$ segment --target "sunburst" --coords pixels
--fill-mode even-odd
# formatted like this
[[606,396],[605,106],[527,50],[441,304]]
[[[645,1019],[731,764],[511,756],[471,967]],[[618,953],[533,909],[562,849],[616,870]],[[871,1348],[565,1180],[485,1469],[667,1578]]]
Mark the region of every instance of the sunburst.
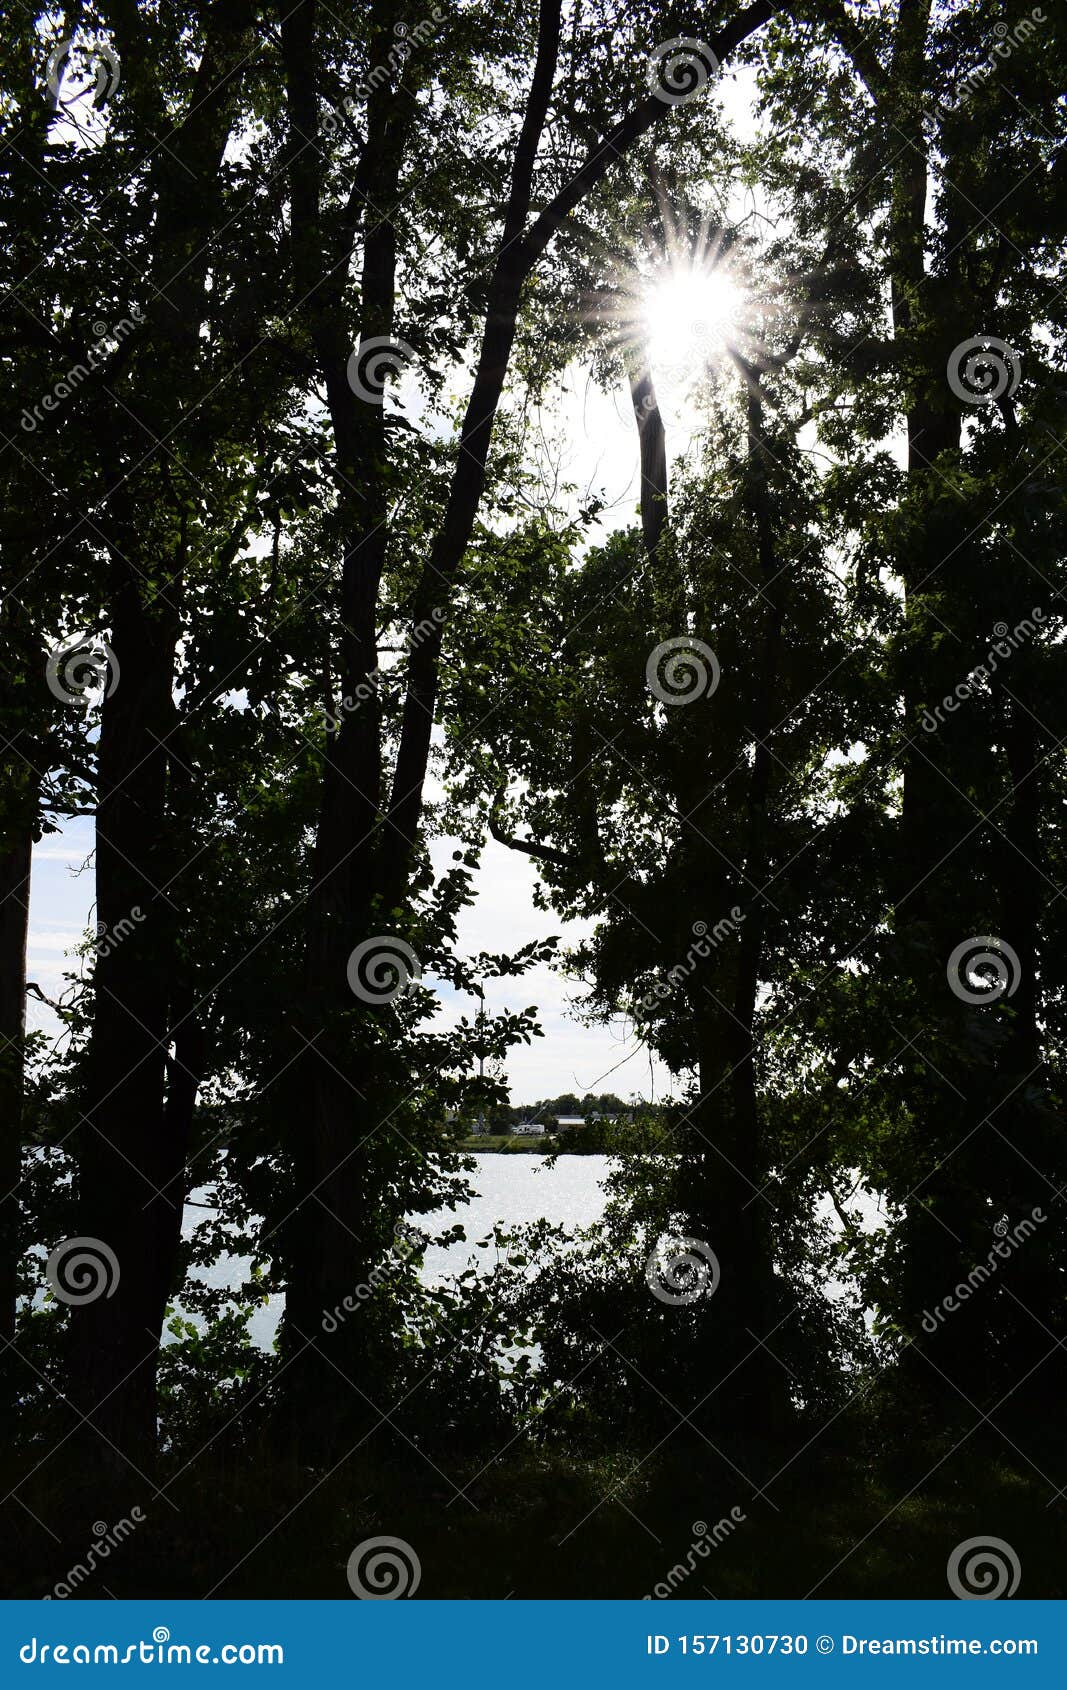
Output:
[[648,362],[655,376],[673,385],[682,385],[724,363],[747,337],[746,314],[750,307],[745,291],[726,263],[693,262],[687,258],[680,263],[671,263],[647,284],[642,304],[641,316],[645,332]]
[[629,376],[649,377],[673,407],[692,398],[720,373],[758,360],[760,310],[735,236],[705,215],[679,215],[666,196],[660,193],[654,222],[659,228],[620,227],[617,247],[602,237],[593,245],[611,280],[585,297],[583,315],[622,357]]

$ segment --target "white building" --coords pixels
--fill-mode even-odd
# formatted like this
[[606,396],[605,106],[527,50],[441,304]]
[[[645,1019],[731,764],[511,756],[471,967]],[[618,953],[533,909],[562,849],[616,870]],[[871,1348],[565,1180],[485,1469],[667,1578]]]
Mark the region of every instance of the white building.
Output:
[[583,1128],[585,1124],[585,1117],[558,1116],[555,1118],[557,1126],[562,1130],[575,1129]]
[[533,1136],[544,1135],[546,1130],[543,1124],[537,1122],[525,1121],[518,1124],[514,1129],[515,1136]]

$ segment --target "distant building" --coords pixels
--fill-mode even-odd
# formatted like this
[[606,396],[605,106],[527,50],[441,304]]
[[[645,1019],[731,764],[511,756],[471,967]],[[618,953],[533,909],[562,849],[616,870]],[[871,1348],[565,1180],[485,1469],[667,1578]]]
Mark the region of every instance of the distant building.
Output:
[[558,1115],[555,1118],[557,1126],[562,1130],[583,1128],[586,1125],[584,1117]]
[[538,1122],[523,1121],[517,1124],[514,1130],[515,1135],[528,1136],[535,1136],[544,1135],[546,1130],[545,1126]]

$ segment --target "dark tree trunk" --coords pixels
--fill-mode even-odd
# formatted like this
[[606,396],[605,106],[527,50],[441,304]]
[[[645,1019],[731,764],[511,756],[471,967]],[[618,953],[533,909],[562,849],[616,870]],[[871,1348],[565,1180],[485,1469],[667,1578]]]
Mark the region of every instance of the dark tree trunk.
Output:
[[[72,1399],[93,1432],[93,1454],[114,1469],[144,1465],[154,1455],[157,1432],[156,1369],[163,1317],[173,1281],[184,1199],[187,1122],[200,1073],[194,1068],[174,1091],[171,1109],[165,1091],[182,912],[173,901],[172,870],[181,860],[169,826],[168,776],[177,717],[173,695],[186,557],[186,512],[178,491],[165,513],[170,556],[143,556],[141,499],[165,507],[151,463],[138,478],[144,436],[164,441],[172,431],[201,368],[200,328],[205,314],[211,236],[221,216],[221,172],[248,47],[249,8],[239,0],[208,15],[205,45],[185,114],[166,149],[154,150],[150,181],[157,197],[150,274],[152,296],[117,418],[98,391],[88,394],[102,420],[100,471],[112,490],[103,520],[111,551],[110,642],[120,677],[103,704],[98,751],[96,885],[101,938],[96,961],[86,1111],[77,1135],[80,1232],[107,1247],[118,1266],[109,1275],[110,1293],[72,1309]],[[112,442],[131,421],[136,429],[135,470],[128,473]],[[178,1028],[171,1072],[183,1069],[182,1051],[196,1032]]]
[[114,1460],[123,1456],[140,1465],[154,1446],[156,1429],[155,1362],[182,1203],[184,1149],[169,1139],[163,1101],[176,912],[161,889],[167,882],[166,828],[167,742],[175,721],[172,696],[176,623],[168,611],[145,607],[139,584],[126,574],[115,595],[111,642],[121,679],[103,706],[99,747],[96,877],[99,942],[95,969],[88,1108],[78,1138],[79,1232],[104,1244],[117,1261],[117,1283],[110,1292],[74,1309],[73,1394],[77,1408],[101,1434]]
[[999,716],[1012,799],[1000,816],[1001,833],[997,836],[1003,935],[1019,958],[1018,982],[1011,998],[1011,1024],[1004,1056],[1006,1078],[1039,1087],[1044,1084],[1039,1027],[1038,967],[1041,912],[1049,881],[1043,869],[1045,853],[1040,834],[1043,761],[1034,710],[1020,694],[1024,684],[1020,679],[1010,687],[1010,699],[1001,691]]
[[[514,159],[500,250],[492,277],[478,364],[461,431],[459,455],[444,516],[418,590],[414,621],[430,621],[433,610],[449,604],[484,492],[492,430],[508,370],[523,285],[551,231],[523,235],[529,213],[536,156],[547,118],[560,43],[561,12],[558,0],[540,0],[536,62]],[[392,903],[405,884],[417,837],[435,711],[444,618],[412,654],[400,741],[389,805],[385,896]]]
[[[983,776],[973,761],[973,726],[949,715],[933,734],[921,728],[926,710],[952,694],[969,667],[975,639],[971,581],[982,562],[967,534],[973,523],[955,487],[963,415],[947,381],[948,362],[970,313],[962,261],[970,212],[962,203],[950,205],[945,274],[930,276],[925,257],[929,158],[921,96],[929,85],[928,40],[931,0],[901,0],[887,103],[906,146],[893,178],[890,232],[894,337],[909,390],[906,519],[898,567],[905,586],[906,633],[899,649],[897,671],[909,740],[903,757],[903,802],[895,876],[895,952],[902,1013],[907,1013],[920,1062],[906,1062],[904,1087],[925,1166],[905,1197],[900,1278],[903,1324],[919,1341],[910,1359],[917,1388],[957,1401],[956,1388],[980,1395],[991,1377],[991,1305],[970,1300],[932,1333],[920,1327],[927,1308],[953,1289],[988,1252],[1003,1183],[1005,1157],[992,1116],[1004,1095],[1004,1050],[993,1047],[975,1020],[987,1012],[959,1003],[946,981],[947,962],[957,944],[1002,925],[996,884],[986,873],[981,808],[968,800]],[[949,181],[966,177],[967,159],[950,158],[943,167]],[[953,1056],[972,1042],[973,1059]]]
[[[323,230],[318,129],[316,8],[312,0],[284,9],[281,22],[289,115],[294,284],[325,384],[334,442],[341,559],[339,660],[328,667],[339,676],[339,697],[326,701],[330,719],[307,915],[302,1002],[295,1020],[305,1050],[292,1068],[287,1133],[294,1176],[285,1231],[288,1277],[283,1343],[290,1356],[304,1355],[289,1376],[290,1392],[318,1403],[317,1423],[328,1438],[326,1406],[342,1394],[350,1424],[360,1400],[345,1380],[368,1384],[364,1344],[369,1321],[342,1323],[332,1332],[323,1329],[323,1314],[339,1305],[378,1263],[393,1229],[379,1193],[368,1188],[367,1157],[358,1151],[377,1121],[353,1059],[353,1024],[363,1008],[347,984],[347,961],[356,944],[372,930],[381,807],[381,723],[376,695],[378,594],[388,541],[385,415],[381,385],[375,378],[374,343],[391,340],[394,321],[396,237],[389,210],[396,202],[404,145],[413,110],[412,95],[387,79],[375,84],[368,99],[368,135],[341,240],[333,251]],[[361,380],[349,382],[347,258],[358,228],[362,231],[361,327],[356,356]],[[394,15],[385,9],[371,57],[388,63]]]
[[[296,1069],[301,1096],[291,1135],[297,1200],[289,1229],[288,1345],[293,1352],[314,1344],[296,1377],[296,1388],[345,1399],[345,1415],[359,1414],[359,1394],[368,1380],[371,1321],[341,1322],[331,1334],[322,1321],[378,1264],[395,1222],[381,1191],[369,1187],[364,1140],[378,1122],[368,1098],[377,1076],[353,1072],[351,1021],[364,1010],[346,983],[348,955],[381,922],[389,935],[387,913],[403,903],[417,830],[430,721],[417,723],[428,735],[415,780],[408,780],[413,738],[405,720],[391,806],[403,812],[381,831],[381,728],[374,700],[377,597],[386,544],[386,489],[379,467],[385,456],[383,407],[351,391],[342,289],[319,291],[310,327],[324,374],[334,433],[344,553],[341,596],[344,627],[338,731],[330,736],[308,916],[303,1036],[308,1050]],[[512,342],[523,274],[514,253],[499,262],[486,332],[493,375],[477,377],[445,526],[447,545],[439,539],[434,560],[452,559],[447,572],[436,561],[424,579],[411,620],[434,630],[412,646],[412,690],[431,649],[433,682],[440,645],[440,608],[446,604],[481,495],[489,434]],[[408,94],[383,81],[370,93],[368,142],[352,204],[364,233],[362,346],[392,331],[396,235],[388,216],[371,209],[393,203],[411,113]],[[296,278],[304,293],[331,265],[322,237],[314,150],[302,144],[316,134],[314,6],[305,0],[282,21],[292,135],[291,174]],[[552,39],[542,45],[516,166],[526,194],[505,220],[505,246],[512,244],[528,209],[529,179],[551,87],[559,28],[558,7],[545,2],[541,20]]]
[[654,559],[668,519],[668,483],[665,434],[648,359],[630,358],[628,362],[627,376],[639,439],[640,504],[643,541],[650,558]]
[[733,1002],[710,1008],[699,1055],[700,1101],[689,1142],[686,1177],[694,1220],[706,1220],[709,1240],[719,1255],[723,1278],[707,1312],[712,1341],[708,1347],[709,1384],[716,1388],[709,1404],[709,1421],[770,1430],[782,1423],[789,1410],[788,1373],[773,1353],[775,1329],[785,1311],[774,1265],[774,1213],[766,1188],[770,1166],[757,1089],[756,1016],[767,904],[760,894],[769,873],[768,829],[773,767],[769,744],[778,690],[786,590],[777,556],[768,477],[770,458],[758,372],[743,364],[747,383],[748,508],[756,538],[761,603],[765,606],[758,683],[751,727],[754,746],[752,769],[746,788],[747,832],[742,854],[743,876],[737,894],[742,920],[736,944]]

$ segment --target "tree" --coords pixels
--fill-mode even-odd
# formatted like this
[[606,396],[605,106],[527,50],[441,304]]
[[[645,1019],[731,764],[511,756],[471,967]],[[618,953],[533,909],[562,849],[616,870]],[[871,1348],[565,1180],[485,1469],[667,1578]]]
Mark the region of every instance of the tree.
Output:
[[[1041,790],[1058,788],[1056,731],[1040,707],[1055,687],[1060,560],[1033,533],[1036,465],[1044,456],[1057,316],[1058,223],[1047,193],[1055,155],[1057,52],[1030,51],[1031,21],[1006,44],[983,5],[950,16],[918,3],[858,18],[831,8],[811,8],[809,29],[772,32],[767,91],[773,112],[805,111],[807,129],[820,135],[829,168],[809,175],[801,215],[823,226],[841,217],[886,303],[881,325],[853,349],[853,388],[863,407],[843,426],[827,419],[828,448],[853,463],[838,476],[856,492],[875,475],[889,494],[857,522],[873,570],[902,583],[903,611],[887,618],[886,671],[902,713],[868,752],[903,783],[885,918],[856,943],[857,961],[835,995],[862,1004],[868,1027],[887,1033],[870,1048],[898,1126],[890,1148],[869,1164],[873,1181],[891,1191],[903,1214],[877,1295],[911,1345],[924,1387],[940,1392],[946,1379],[972,1394],[987,1390],[993,1353],[1001,1381],[1019,1377],[1048,1343],[1026,1309],[1058,1304],[1049,1238],[1015,1261],[996,1295],[938,1330],[931,1345],[919,1331],[934,1286],[957,1284],[986,1253],[999,1214],[1026,1215],[1059,1185],[1052,1049],[1039,1033],[1041,980],[1051,977],[1038,908],[1048,892]],[[1010,959],[1011,1000],[952,967],[968,954]],[[882,442],[899,421],[907,434],[904,466],[890,467]],[[833,1067],[846,1070],[857,1023],[847,1011]],[[768,149],[788,177],[804,167],[789,140]],[[1019,368],[1033,373],[1017,394]]]

